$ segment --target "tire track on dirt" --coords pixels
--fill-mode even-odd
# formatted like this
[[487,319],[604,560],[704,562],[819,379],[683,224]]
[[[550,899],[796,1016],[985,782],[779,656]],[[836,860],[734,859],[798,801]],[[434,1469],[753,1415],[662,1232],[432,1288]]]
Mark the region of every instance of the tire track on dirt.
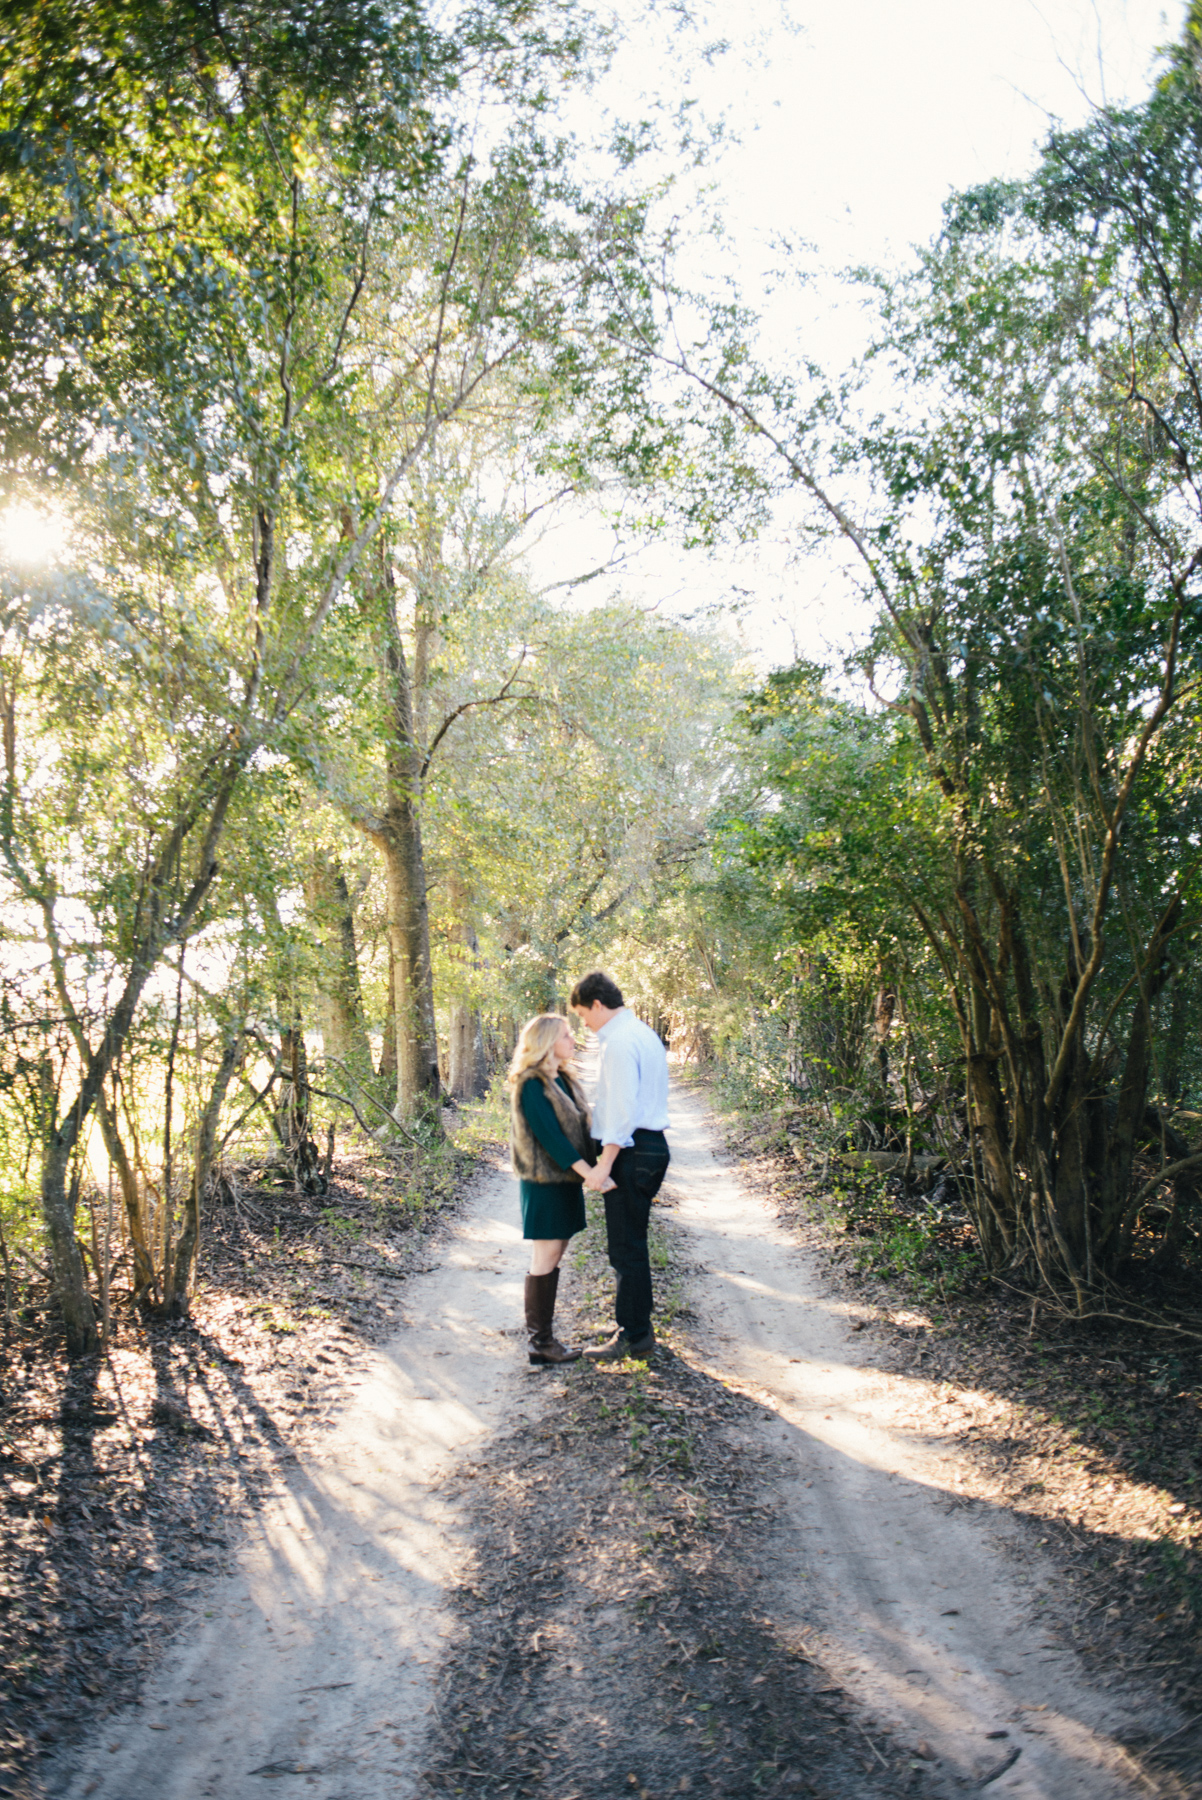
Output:
[[613,1800],[628,1794],[651,1800],[692,1792],[735,1797],[795,1795],[824,1800],[872,1800],[923,1789],[887,1738],[885,1754],[868,1745],[839,1691],[796,1634],[783,1632],[766,1601],[761,1564],[774,1524],[763,1495],[776,1463],[771,1453],[734,1453],[729,1436],[761,1414],[758,1405],[669,1351],[660,1350],[650,1366],[576,1367],[542,1384],[552,1402],[540,1423],[498,1437],[461,1475],[470,1483],[478,1552],[456,1602],[459,1628],[440,1683],[425,1778],[434,1792],[538,1800]]
[[49,1791],[77,1800],[262,1800],[264,1779],[324,1800],[403,1800],[423,1790],[417,1775],[436,1669],[445,1648],[447,1594],[467,1553],[463,1523],[438,1476],[455,1454],[535,1403],[506,1331],[521,1308],[522,1253],[510,1177],[497,1175],[480,1184],[446,1234],[438,1264],[406,1285],[404,1330],[367,1359],[357,1395],[313,1452],[278,1471],[278,1484],[239,1555],[237,1571],[206,1594],[202,1616],[188,1619],[136,1705],[115,1714],[48,1777]]
[[791,1615],[821,1622],[812,1648],[871,1715],[938,1758],[937,1792],[960,1793],[982,1782],[1013,1800],[1105,1800],[1150,1789],[1114,1734],[1160,1721],[1167,1732],[1177,1723],[1156,1698],[1097,1693],[1073,1656],[1050,1642],[1037,1603],[1053,1579],[1026,1524],[1003,1509],[964,1500],[955,1458],[899,1428],[915,1382],[874,1369],[842,1303],[832,1300],[821,1272],[728,1165],[715,1160],[712,1134],[699,1097],[678,1091],[673,1095],[672,1188],[696,1273],[692,1298],[701,1324],[694,1341],[707,1367],[760,1397],[768,1412],[747,1441],[775,1447],[783,1464],[775,1489],[779,1526],[773,1569],[775,1607],[783,1624]]

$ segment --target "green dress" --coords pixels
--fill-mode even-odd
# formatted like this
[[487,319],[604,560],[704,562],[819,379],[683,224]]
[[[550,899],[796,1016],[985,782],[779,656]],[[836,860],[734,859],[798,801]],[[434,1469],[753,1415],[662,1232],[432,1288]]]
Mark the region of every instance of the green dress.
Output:
[[[524,1239],[566,1239],[585,1229],[586,1217],[582,1182],[576,1179],[559,1183],[538,1183],[524,1179],[519,1182],[523,1232]],[[540,1080],[533,1075],[523,1083],[520,1099],[521,1108],[535,1138],[553,1161],[568,1170],[580,1156],[565,1134]],[[556,1076],[557,1084],[571,1098],[570,1089],[562,1076]]]

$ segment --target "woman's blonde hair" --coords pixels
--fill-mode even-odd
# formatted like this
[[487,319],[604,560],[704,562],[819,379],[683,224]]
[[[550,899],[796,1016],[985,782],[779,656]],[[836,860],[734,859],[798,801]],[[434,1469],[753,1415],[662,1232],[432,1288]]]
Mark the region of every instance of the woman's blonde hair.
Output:
[[529,1075],[550,1072],[545,1068],[546,1060],[567,1022],[561,1014],[543,1014],[535,1017],[522,1028],[506,1078],[509,1085],[516,1090],[522,1081]]

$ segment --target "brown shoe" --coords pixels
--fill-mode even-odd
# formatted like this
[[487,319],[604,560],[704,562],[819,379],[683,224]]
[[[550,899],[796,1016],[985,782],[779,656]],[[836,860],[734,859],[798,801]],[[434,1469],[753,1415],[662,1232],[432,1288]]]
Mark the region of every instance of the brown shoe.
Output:
[[570,1363],[580,1359],[582,1354],[581,1349],[565,1346],[553,1336],[548,1343],[536,1345],[532,1344],[528,1351],[528,1359],[531,1364],[557,1364]]
[[572,1362],[581,1358],[580,1350],[565,1346],[554,1337],[553,1324],[559,1272],[557,1268],[549,1274],[540,1276],[527,1275],[525,1283],[525,1313],[528,1336],[528,1357],[531,1364],[559,1364]]
[[620,1329],[603,1345],[586,1348],[583,1352],[584,1357],[593,1362],[614,1362],[628,1359],[647,1360],[654,1349],[656,1341],[653,1329],[649,1328],[646,1335],[633,1341]]

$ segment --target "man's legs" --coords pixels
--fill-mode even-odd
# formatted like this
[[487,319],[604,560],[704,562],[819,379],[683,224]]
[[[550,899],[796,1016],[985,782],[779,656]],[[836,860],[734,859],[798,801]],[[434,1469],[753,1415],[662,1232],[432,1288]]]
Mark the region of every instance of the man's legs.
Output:
[[666,1142],[662,1132],[636,1132],[634,1147],[620,1151],[610,1172],[617,1186],[605,1195],[608,1258],[616,1274],[615,1316],[618,1327],[633,1344],[650,1336],[653,1297],[648,1248],[648,1227],[651,1204],[663,1181],[670,1160]]

